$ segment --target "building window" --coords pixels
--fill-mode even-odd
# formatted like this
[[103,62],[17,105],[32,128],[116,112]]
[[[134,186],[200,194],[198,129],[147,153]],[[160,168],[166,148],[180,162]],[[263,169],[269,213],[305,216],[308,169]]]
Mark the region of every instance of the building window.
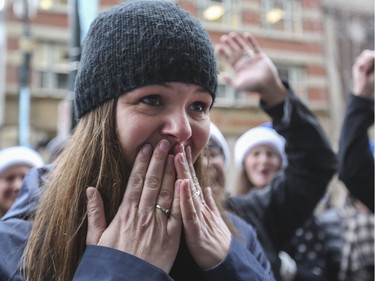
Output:
[[68,1],[70,0],[39,0],[39,8],[43,10],[53,10],[57,8],[66,8],[68,5]]
[[35,78],[33,82],[34,87],[42,89],[48,90],[52,93],[56,90],[64,90],[68,89],[68,65],[69,61],[68,54],[68,47],[66,43],[55,42],[49,41],[50,42],[38,42],[34,52],[34,71]]
[[235,91],[233,87],[229,85],[223,83],[219,83],[218,86],[216,98],[215,100],[216,104],[221,105],[233,105],[235,102]]
[[301,0],[261,0],[262,4],[261,3],[262,22],[263,28],[267,30],[272,30],[300,34],[302,33],[302,17]]
[[306,77],[305,72],[303,67],[299,66],[295,66],[278,64],[276,62],[276,65],[280,78],[289,82],[289,83],[295,92],[302,100],[307,101],[307,94]]
[[199,20],[204,22],[208,22],[235,27],[239,26],[240,23],[239,0],[197,0],[196,4],[198,8],[198,14]]
[[236,102],[236,95],[234,87],[230,85],[226,84],[222,77],[225,75],[232,75],[233,73],[232,69],[219,57],[217,59],[219,71],[220,75],[219,74],[218,85],[217,94],[216,96],[215,103],[222,106],[231,106],[235,104]]

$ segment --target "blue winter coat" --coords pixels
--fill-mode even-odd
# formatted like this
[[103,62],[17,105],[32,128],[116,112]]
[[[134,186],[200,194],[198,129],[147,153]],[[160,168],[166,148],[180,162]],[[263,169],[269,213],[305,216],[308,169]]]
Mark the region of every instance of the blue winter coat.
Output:
[[[129,281],[140,280],[154,281],[169,280],[189,280],[193,281],[204,280],[227,281],[274,280],[270,265],[257,239],[256,234],[252,227],[237,216],[229,214],[238,233],[237,237],[232,236],[229,252],[225,260],[215,267],[209,270],[201,270],[194,261],[187,249],[186,245],[182,241],[174,266],[169,274],[158,268],[132,255],[110,248],[98,246],[88,246],[84,254],[74,277],[73,281],[86,280],[94,281],[113,280]],[[39,188],[44,177],[48,172],[48,168],[32,169],[25,178],[23,187],[14,205],[0,220],[0,281],[11,280],[24,280],[20,274],[20,261],[32,224],[29,218],[36,208],[41,192]]]

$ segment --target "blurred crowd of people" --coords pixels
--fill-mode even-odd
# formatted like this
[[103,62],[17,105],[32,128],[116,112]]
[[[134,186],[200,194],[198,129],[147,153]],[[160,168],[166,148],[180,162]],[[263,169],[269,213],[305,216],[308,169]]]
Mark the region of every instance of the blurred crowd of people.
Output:
[[[337,154],[314,113],[294,93],[293,86],[280,78],[275,66],[250,33],[238,34],[232,31],[221,37],[218,45],[212,46],[207,34],[197,21],[170,1],[129,1],[104,11],[93,23],[84,44],[82,58],[75,86],[75,106],[78,122],[72,136],[56,137],[47,146],[48,156],[46,160],[33,148],[16,146],[0,150],[0,280],[185,280],[374,281],[374,154],[370,146],[369,131],[374,122],[374,50],[363,50],[352,67],[353,85],[343,120]],[[269,116],[270,122],[251,128],[240,136],[234,144],[233,154],[220,128],[210,120],[209,113],[214,103],[217,86],[216,56],[232,67],[234,75],[224,78],[238,90],[259,94],[261,109]],[[341,206],[332,205],[327,188],[335,174],[346,187],[346,200]],[[237,182],[228,182],[227,177],[232,158],[238,173]],[[323,210],[316,207],[323,202]]]
[[[299,147],[275,131],[271,123],[262,124],[243,133],[234,144],[234,161],[238,170],[238,179],[234,187],[221,179],[223,193],[232,210],[238,213],[257,229],[258,237],[264,247],[270,261],[280,262],[274,269],[280,280],[294,280],[298,281],[321,280],[374,280],[374,154],[369,137],[369,131],[374,122],[374,50],[365,50],[358,57],[352,69],[353,81],[353,89],[349,96],[346,113],[343,119],[339,145],[337,175],[347,188],[344,203],[338,206],[332,203],[331,195],[325,187],[320,191],[314,186],[317,196],[310,212],[311,216],[298,226],[293,235],[281,243],[277,242],[282,229],[287,221],[293,221],[298,214],[281,214],[279,219],[274,219],[273,224],[280,222],[283,226],[277,226],[277,230],[265,230],[266,219],[257,220],[257,212],[265,215],[272,201],[272,192],[279,192],[279,199],[284,205],[279,208],[277,212],[285,212],[290,205],[296,211],[295,204],[284,200],[293,192],[289,190],[287,195],[281,193],[282,187],[273,188],[282,184],[283,180],[278,181],[277,177],[284,177],[290,167],[288,159],[293,162],[294,158],[287,146]],[[223,141],[223,135],[217,130],[211,130],[211,138],[209,148],[211,154],[217,155],[221,151],[222,164],[221,171],[217,171],[210,186],[215,186],[216,180],[225,174],[224,160],[228,158],[229,145]],[[304,192],[310,191],[300,182],[290,186]],[[256,204],[249,198],[258,196],[269,201]],[[308,174],[309,170],[307,166],[305,170],[306,181],[314,182]],[[299,144],[311,146],[311,141],[307,135],[306,141]],[[308,204],[308,200],[299,198],[301,204]],[[300,158],[304,151],[308,152],[307,148],[300,148]],[[318,200],[323,204],[323,208],[317,209]],[[305,164],[311,165],[311,159],[305,158]],[[211,166],[217,166],[217,161],[213,161]],[[228,192],[234,188],[234,196]],[[308,211],[308,205],[300,207]],[[294,229],[290,225],[287,230]],[[274,233],[276,237],[271,240]],[[270,249],[265,245],[270,245]]]

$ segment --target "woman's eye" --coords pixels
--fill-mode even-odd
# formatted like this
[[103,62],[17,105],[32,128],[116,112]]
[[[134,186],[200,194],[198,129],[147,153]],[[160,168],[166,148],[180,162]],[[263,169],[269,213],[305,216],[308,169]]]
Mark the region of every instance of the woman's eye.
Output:
[[270,151],[267,153],[267,157],[270,158],[276,157],[275,158],[278,156],[272,151]]
[[147,105],[156,106],[160,105],[161,103],[160,97],[154,95],[152,96],[148,96],[141,99],[141,102],[147,104]]
[[201,112],[205,112],[208,107],[203,103],[201,102],[196,102],[191,105],[191,106],[194,111]]
[[254,157],[258,157],[260,154],[261,153],[257,150],[256,150],[252,152],[252,154]]

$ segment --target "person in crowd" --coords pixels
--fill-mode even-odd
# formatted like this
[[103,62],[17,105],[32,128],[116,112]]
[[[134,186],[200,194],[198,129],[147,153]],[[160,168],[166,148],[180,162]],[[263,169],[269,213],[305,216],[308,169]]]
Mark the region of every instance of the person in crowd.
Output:
[[[231,155],[228,143],[226,139],[218,127],[211,121],[210,128],[210,135],[206,150],[203,156],[204,162],[206,166],[205,170],[207,173],[207,184],[212,190],[214,199],[219,207],[222,207],[223,202],[231,195],[226,185],[227,181],[226,177],[227,171],[230,165]],[[237,234],[241,236],[243,241],[249,241],[246,243],[252,243],[254,234],[256,236],[255,232],[252,226],[236,215],[231,212],[224,210],[226,215],[234,224]],[[260,245],[259,248],[263,248]]]
[[368,132],[370,127],[374,124],[374,60],[375,54],[374,50],[364,50],[359,56],[353,65],[352,70],[353,86],[352,91],[349,95],[348,103],[340,135],[338,157],[339,161],[338,172],[339,179],[345,184],[351,195],[360,200],[370,210],[374,213],[374,155],[370,149]]
[[235,155],[235,162],[238,169],[240,171],[238,181],[236,187],[236,194],[241,195],[247,194],[248,192],[268,186],[275,177],[287,164],[287,158],[285,152],[285,139],[280,135],[271,127],[266,124],[262,124],[243,133],[237,140],[234,147]]
[[211,187],[216,199],[220,201],[221,205],[229,195],[229,192],[227,188],[227,181],[226,177],[227,169],[229,168],[231,159],[231,155],[228,143],[224,136],[218,127],[211,121],[210,130],[210,136],[208,144],[206,153],[207,155],[206,159],[207,163],[207,173],[208,181],[207,185]]
[[287,82],[280,79],[275,66],[262,50],[252,35],[248,33],[242,35],[231,33],[221,37],[220,42],[216,47],[216,52],[222,59],[233,67],[236,76],[225,76],[226,80],[239,90],[259,94],[261,107],[270,116],[274,130],[284,138],[286,144],[285,148],[288,164],[285,169],[279,172],[266,187],[241,195],[231,197],[226,200],[225,208],[241,217],[255,228],[260,242],[272,266],[275,277],[280,280],[293,278],[293,272],[289,273],[289,259],[279,255],[285,245],[293,236],[297,228],[301,226],[312,214],[317,204],[325,193],[327,186],[335,172],[337,163],[336,157],[326,136],[317,119],[312,113],[297,97]]
[[22,184],[24,178],[26,174],[31,168],[36,167],[41,167],[44,163],[42,158],[40,154],[36,151],[28,147],[20,146],[12,146],[4,149],[0,151],[0,217],[2,217],[9,209],[15,201]]
[[336,281],[370,281],[374,280],[374,214],[359,200],[348,193],[345,202],[342,206],[331,208],[317,216],[319,228],[322,230],[325,238],[323,243],[325,267],[322,275],[328,280]]
[[[2,222],[13,227],[7,227],[7,233],[0,231],[0,251],[12,249],[10,244],[21,243],[13,251],[6,261],[0,261],[0,279],[17,278],[31,280],[274,280],[270,266],[254,236],[250,244],[244,243],[214,201],[211,188],[207,187],[203,167],[203,151],[209,139],[210,115],[217,87],[217,69],[213,47],[206,32],[197,20],[173,2],[156,0],[144,1],[126,1],[103,12],[94,20],[83,45],[82,56],[75,84],[75,106],[78,122],[71,138],[52,170],[42,175],[41,195],[36,210],[26,210],[32,214],[29,220],[23,220],[24,214],[11,212]],[[17,262],[23,242],[28,239],[21,262]],[[271,107],[281,99],[276,95],[266,101]]]
[[338,175],[347,188],[346,200],[342,206],[327,206],[327,210],[318,213],[309,221],[305,227],[297,230],[297,234],[293,239],[287,251],[297,262],[299,269],[299,275],[295,277],[296,281],[316,280],[325,281],[370,281],[374,280],[374,161],[373,154],[369,145],[368,130],[374,121],[374,51],[364,50],[356,60],[352,68],[353,86],[349,99],[342,127],[339,144],[338,161]]
[[296,231],[296,235],[292,238],[290,243],[286,247],[285,251],[295,260],[298,269],[293,281],[341,281],[345,280],[362,281],[370,281],[374,280],[374,214],[359,200],[348,193],[344,204],[339,206],[327,206],[327,208],[317,213]]
[[358,57],[352,67],[353,88],[350,94],[346,112],[343,123],[339,143],[339,149],[338,156],[339,162],[338,175],[340,180],[344,183],[347,188],[349,193],[348,200],[351,204],[340,212],[342,219],[342,236],[343,244],[338,275],[338,280],[346,280],[367,281],[374,280],[374,159],[374,155],[371,149],[368,133],[369,128],[374,124],[374,68],[375,54],[374,50],[364,50]]
[[[235,187],[237,195],[244,195],[253,191],[267,187],[272,181],[287,165],[287,157],[285,151],[285,139],[274,130],[271,123],[267,122],[251,129],[242,134],[237,140],[234,147],[235,155],[235,162],[239,172],[237,184]],[[279,258],[281,263],[279,272],[281,277],[284,281],[291,280],[296,275],[298,270],[296,262],[284,251],[279,251]]]

